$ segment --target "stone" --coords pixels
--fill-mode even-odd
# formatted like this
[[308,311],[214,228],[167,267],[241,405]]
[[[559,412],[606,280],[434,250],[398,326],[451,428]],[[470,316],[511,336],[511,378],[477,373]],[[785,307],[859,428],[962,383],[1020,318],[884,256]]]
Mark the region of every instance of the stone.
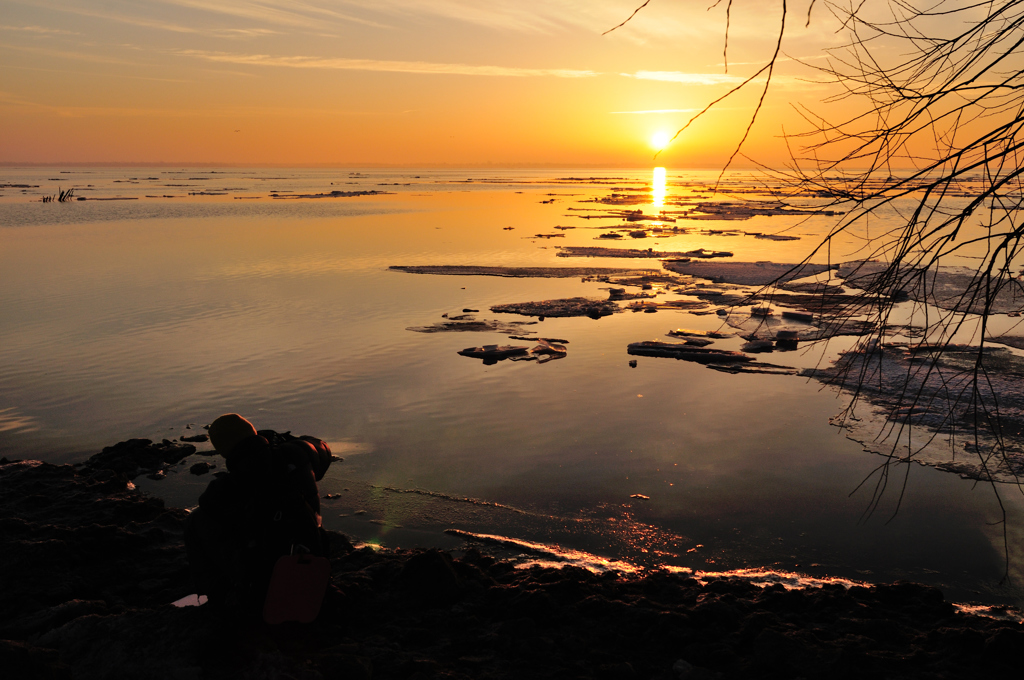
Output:
[[195,463],[189,468],[189,472],[194,475],[204,475],[217,466],[204,461],[199,462]]
[[90,471],[105,469],[122,474],[131,479],[146,471],[159,470],[164,466],[176,464],[186,457],[196,452],[196,447],[190,444],[182,444],[165,440],[159,444],[154,444],[150,439],[129,439],[104,449],[87,460],[83,466],[83,470]]

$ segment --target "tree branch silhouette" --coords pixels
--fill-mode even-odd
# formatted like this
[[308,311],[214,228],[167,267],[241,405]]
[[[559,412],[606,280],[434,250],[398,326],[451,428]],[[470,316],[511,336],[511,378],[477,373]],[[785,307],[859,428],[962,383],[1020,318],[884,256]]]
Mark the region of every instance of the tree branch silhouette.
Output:
[[[760,167],[768,181],[787,199],[841,215],[797,266],[825,257],[829,265],[840,239],[862,244],[844,270],[845,283],[862,291],[842,312],[843,318],[869,320],[873,329],[855,350],[843,354],[827,378],[852,396],[841,418],[854,417],[856,405],[868,395],[889,408],[886,436],[893,442],[887,460],[880,466],[869,509],[874,510],[889,481],[890,465],[910,463],[929,445],[946,436],[955,453],[958,437],[974,458],[975,477],[991,484],[1003,513],[1004,545],[1008,548],[1005,509],[997,482],[1009,481],[1024,493],[1024,395],[1019,387],[1024,365],[1007,350],[991,348],[991,328],[997,315],[1019,315],[1024,309],[1024,57],[1024,0],[933,0],[925,4],[907,0],[809,1],[807,26],[816,7],[832,16],[846,42],[824,51],[825,66],[808,67],[837,92],[823,103],[841,105],[846,112],[833,120],[797,103],[805,130],[784,134],[791,155],[785,168]],[[741,139],[723,166],[718,182],[742,152],[765,101],[786,38],[786,0],[772,56],[754,73],[680,126],[673,140],[722,102],[763,76],[764,86]],[[896,344],[909,319],[924,322],[921,337]],[[732,0],[727,0],[725,37],[727,53]],[[927,415],[928,427],[918,427],[915,411]],[[647,0],[620,27],[649,5]],[[761,291],[769,297],[775,285]]]

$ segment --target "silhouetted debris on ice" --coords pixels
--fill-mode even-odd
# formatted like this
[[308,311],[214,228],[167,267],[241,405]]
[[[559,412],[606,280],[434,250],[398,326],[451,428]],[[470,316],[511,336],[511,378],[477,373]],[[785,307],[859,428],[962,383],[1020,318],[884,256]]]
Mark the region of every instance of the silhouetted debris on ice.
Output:
[[727,373],[734,374],[740,373],[749,374],[790,375],[796,375],[800,372],[797,368],[753,361],[749,363],[708,364],[707,368]]
[[460,315],[456,317],[451,317],[445,321],[437,322],[428,326],[417,326],[407,327],[406,330],[423,333],[456,332],[494,332],[506,334],[519,334],[533,332],[522,327],[535,324],[537,322],[524,322],[489,320],[477,320],[470,315]]
[[710,306],[706,302],[698,300],[678,299],[673,300],[659,301],[634,301],[627,305],[626,309],[636,312],[656,311],[660,309],[669,309],[694,312],[695,311],[707,310]]
[[578,246],[559,246],[557,256],[562,257],[601,257],[624,258],[676,258],[684,261],[688,258],[712,258],[731,257],[734,253],[725,251],[715,251],[700,249],[683,252],[659,251],[652,249],[636,249]]
[[510,277],[517,278],[579,278],[591,276],[605,276],[634,271],[629,269],[602,267],[509,267],[487,266],[457,265],[426,265],[404,266],[395,265],[389,267],[390,270],[421,274],[448,275],[468,275]]
[[496,305],[490,308],[492,312],[544,317],[564,317],[587,316],[594,318],[598,318],[623,311],[613,301],[581,297],[570,298]]
[[457,353],[461,355],[473,358],[483,359],[485,363],[491,362],[492,363],[508,358],[519,355],[525,355],[530,351],[528,347],[523,346],[501,345],[483,345],[485,346],[465,348]]
[[270,198],[277,199],[305,199],[328,198],[355,197],[388,194],[392,192],[375,190],[359,191],[345,191],[335,190],[327,193],[305,194],[286,194],[272,193]]
[[732,337],[736,334],[727,332],[686,329],[681,328],[668,331],[668,335],[675,337],[688,338],[702,338],[723,339]]
[[632,355],[659,357],[666,357],[702,363],[746,362],[754,359],[740,352],[699,347],[682,343],[672,343],[656,341],[642,341],[629,344],[627,348],[628,353]]

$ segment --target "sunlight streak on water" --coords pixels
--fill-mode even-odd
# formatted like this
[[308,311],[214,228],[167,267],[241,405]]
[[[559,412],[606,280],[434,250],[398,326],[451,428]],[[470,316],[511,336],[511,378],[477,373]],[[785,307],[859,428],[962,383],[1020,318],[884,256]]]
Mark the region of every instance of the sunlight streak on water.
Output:
[[653,169],[652,186],[652,205],[659,208],[663,208],[667,192],[666,187],[666,169],[663,167],[657,167]]

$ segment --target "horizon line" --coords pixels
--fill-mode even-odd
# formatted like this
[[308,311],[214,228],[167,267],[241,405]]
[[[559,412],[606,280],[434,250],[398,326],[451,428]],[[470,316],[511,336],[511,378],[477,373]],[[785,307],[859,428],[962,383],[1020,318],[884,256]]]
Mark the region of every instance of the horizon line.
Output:
[[[11,168],[104,167],[111,168],[126,167],[214,167],[237,168],[442,168],[641,168],[664,167],[665,163],[619,163],[539,162],[444,163],[440,162],[408,163],[261,163],[215,162],[124,161],[34,161],[30,162],[0,161],[0,168]],[[706,163],[695,164],[675,167],[690,169],[722,169],[722,164]],[[757,169],[756,165],[731,167],[744,170]]]

